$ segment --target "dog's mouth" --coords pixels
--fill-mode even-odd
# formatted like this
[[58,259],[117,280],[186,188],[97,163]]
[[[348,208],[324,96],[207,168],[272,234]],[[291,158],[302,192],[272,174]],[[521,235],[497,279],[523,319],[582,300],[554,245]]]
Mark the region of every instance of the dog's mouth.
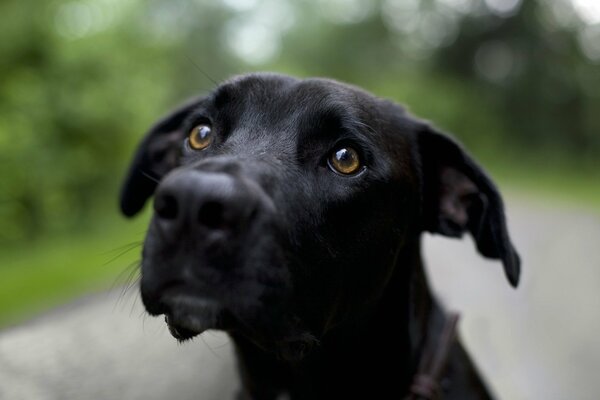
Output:
[[230,323],[229,313],[215,300],[211,299],[194,297],[187,295],[175,295],[166,299],[165,302],[167,309],[164,313],[166,323],[172,336],[181,342],[192,338],[210,329],[228,330]]
[[180,341],[184,341],[192,338],[200,334],[204,330],[199,330],[195,325],[193,329],[187,328],[180,324],[174,321],[172,317],[169,317],[169,315],[165,315],[165,323],[167,324],[170,334],[176,339]]
[[314,348],[319,342],[309,331],[300,326],[297,318],[290,318],[284,314],[275,317],[269,311],[262,308],[246,308],[241,310],[227,307],[224,302],[212,298],[199,296],[184,290],[168,290],[161,297],[161,308],[148,311],[153,315],[163,314],[168,328],[171,335],[180,342],[190,340],[206,331],[211,329],[229,332],[238,336],[242,336],[263,350],[275,352],[280,358],[290,360],[300,360]]

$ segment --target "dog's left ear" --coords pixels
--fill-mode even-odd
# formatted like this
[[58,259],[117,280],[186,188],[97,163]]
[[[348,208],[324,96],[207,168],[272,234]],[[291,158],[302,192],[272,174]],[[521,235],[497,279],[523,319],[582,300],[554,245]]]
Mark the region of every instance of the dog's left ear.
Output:
[[183,124],[191,112],[199,105],[203,98],[196,98],[186,103],[156,123],[145,136],[137,149],[122,187],[120,197],[120,207],[123,214],[127,216],[133,216],[141,210],[146,201],[154,192],[159,182],[169,171],[177,166],[180,151],[186,132],[183,132]]
[[428,125],[424,124],[420,127],[417,138],[421,159],[421,166],[423,174],[423,230],[452,237],[459,237],[468,230],[474,239],[479,253],[486,257],[502,260],[506,275],[512,286],[517,287],[520,273],[520,259],[510,240],[506,224],[502,199],[494,184],[484,171],[462,148],[457,142]]

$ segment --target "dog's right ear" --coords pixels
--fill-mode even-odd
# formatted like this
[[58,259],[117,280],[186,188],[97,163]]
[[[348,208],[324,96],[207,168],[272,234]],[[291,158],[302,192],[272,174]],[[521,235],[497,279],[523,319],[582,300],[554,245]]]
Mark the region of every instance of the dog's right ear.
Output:
[[421,167],[423,175],[423,230],[451,237],[459,237],[465,232],[469,232],[473,238],[480,254],[486,257],[502,260],[506,276],[512,286],[517,287],[520,273],[520,258],[509,237],[501,195],[493,182],[484,171],[456,141],[427,124],[420,124],[417,140],[421,157]]
[[127,216],[133,216],[141,210],[147,200],[154,192],[159,182],[169,171],[177,166],[182,142],[186,134],[182,126],[189,115],[201,102],[204,98],[196,98],[183,105],[155,124],[146,135],[137,149],[122,187],[120,195],[120,207],[123,214]]

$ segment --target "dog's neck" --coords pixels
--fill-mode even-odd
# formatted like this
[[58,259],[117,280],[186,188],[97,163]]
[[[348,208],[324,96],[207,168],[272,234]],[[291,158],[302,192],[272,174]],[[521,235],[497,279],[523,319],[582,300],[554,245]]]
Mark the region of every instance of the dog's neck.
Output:
[[[436,341],[443,328],[445,318],[444,313],[431,291],[422,259],[420,237],[402,247],[396,259],[399,260],[380,300],[369,316],[355,326],[346,326],[341,328],[344,332],[323,343],[324,346],[334,345],[339,340],[348,344],[347,348],[338,350],[356,354],[356,361],[364,364],[366,368],[375,368],[377,374],[390,375],[388,382],[393,382],[406,393],[416,372],[425,347]],[[361,358],[356,346],[367,349],[366,357]],[[391,365],[386,363],[387,356],[392,361],[393,369],[389,371],[383,371]]]
[[[404,246],[401,250],[391,278],[373,316],[367,324],[365,338],[372,343],[379,340],[390,345],[390,353],[395,352],[390,358],[394,361],[393,381],[403,388],[401,392],[406,393],[413,382],[425,353],[437,352],[442,331],[446,322],[446,316],[441,306],[433,294],[427,276],[421,253],[421,240],[418,235],[415,241]],[[380,362],[376,358],[372,361],[384,369],[386,355],[383,351],[379,356]]]
[[[404,246],[397,258],[402,264],[397,265],[380,300],[368,315],[334,329],[323,337],[320,345],[302,362],[289,362],[275,361],[242,338],[235,338],[241,363],[242,373],[246,386],[262,385],[280,387],[296,395],[291,398],[325,398],[329,395],[336,396],[347,395],[353,398],[362,395],[381,398],[390,393],[401,395],[406,394],[416,372],[423,348],[428,337],[437,334],[443,324],[444,317],[430,291],[421,259],[419,240],[409,246]],[[259,393],[255,398],[270,398],[264,393]]]
[[390,319],[393,315],[397,317],[398,324],[394,324],[395,328],[400,331],[398,340],[404,340],[410,356],[406,366],[410,367],[405,371],[409,377],[414,375],[424,348],[429,340],[435,339],[442,329],[445,318],[443,310],[433,295],[427,277],[421,254],[421,242],[420,239],[404,247],[398,259],[403,263],[395,266],[395,271],[388,285],[379,307],[378,313],[384,318]]
[[420,253],[420,248],[419,253],[416,257],[410,272],[409,285],[408,291],[409,295],[409,310],[408,323],[411,351],[414,357],[419,357],[425,345],[426,339],[436,332],[441,331],[444,320],[444,313],[432,294]]

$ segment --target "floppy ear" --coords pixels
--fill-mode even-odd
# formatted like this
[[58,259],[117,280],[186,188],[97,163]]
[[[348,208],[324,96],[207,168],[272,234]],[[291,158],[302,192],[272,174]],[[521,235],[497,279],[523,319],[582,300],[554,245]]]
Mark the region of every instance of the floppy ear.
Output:
[[127,216],[132,216],[139,212],[147,200],[154,192],[159,181],[172,169],[177,165],[182,141],[185,135],[182,125],[192,110],[198,106],[202,99],[197,98],[180,107],[154,125],[146,135],[138,147],[131,164],[120,193],[120,207],[123,214]]
[[423,229],[433,233],[438,233],[452,237],[461,237],[464,231],[469,231],[475,242],[479,253],[486,257],[502,260],[506,276],[512,286],[517,287],[520,273],[520,259],[510,240],[506,224],[502,199],[495,185],[480,166],[451,138],[438,132],[430,126],[425,125],[420,128],[417,138],[421,159],[423,178]]

